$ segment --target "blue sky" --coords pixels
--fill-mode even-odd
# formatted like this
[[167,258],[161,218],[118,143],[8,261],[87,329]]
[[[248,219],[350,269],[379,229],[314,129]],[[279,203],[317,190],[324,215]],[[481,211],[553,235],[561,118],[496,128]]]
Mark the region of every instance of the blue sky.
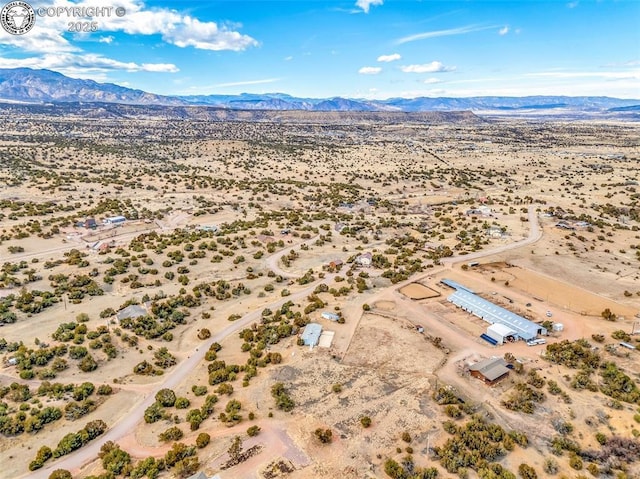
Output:
[[81,34],[67,32],[69,22],[88,20],[65,16],[37,16],[35,28],[19,37],[0,30],[0,68],[28,67],[52,69],[73,77],[106,81],[161,94],[225,94],[279,92],[306,97],[388,98],[393,97],[442,96],[602,95],[640,99],[640,0],[505,1],[385,0],[314,1],[294,0],[152,1],[128,0],[47,0],[30,2],[34,8],[86,6],[124,7],[126,15],[95,18],[98,32]]

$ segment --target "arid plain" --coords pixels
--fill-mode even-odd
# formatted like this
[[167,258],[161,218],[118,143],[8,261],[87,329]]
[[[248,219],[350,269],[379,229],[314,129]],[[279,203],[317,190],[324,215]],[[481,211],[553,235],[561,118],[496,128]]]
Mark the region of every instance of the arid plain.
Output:
[[[188,477],[199,471],[222,478],[383,478],[640,477],[640,365],[637,347],[640,343],[640,191],[639,187],[640,124],[629,122],[480,117],[472,114],[253,113],[227,120],[195,108],[186,119],[171,111],[139,108],[92,110],[92,114],[58,115],[54,109],[0,109],[0,263],[0,478],[47,478],[57,469],[67,469],[75,478]],[[450,304],[443,278],[459,282],[494,303],[548,328],[547,343],[529,347],[523,340],[495,346],[480,338],[489,324]],[[469,373],[470,364],[491,357],[503,358],[511,371],[500,381],[489,385]],[[310,322],[320,324],[324,333],[318,347],[305,346],[300,334]]]

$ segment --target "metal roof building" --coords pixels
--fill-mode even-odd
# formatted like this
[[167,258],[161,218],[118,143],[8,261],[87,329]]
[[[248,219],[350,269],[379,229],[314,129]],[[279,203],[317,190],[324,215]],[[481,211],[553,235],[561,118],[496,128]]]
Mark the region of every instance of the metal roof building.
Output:
[[439,282],[453,289],[466,291],[472,294],[475,294],[474,291],[452,280],[444,278]]
[[503,344],[505,341],[518,335],[517,331],[515,331],[511,328],[501,323],[494,323],[489,326],[486,333],[487,335],[497,341],[498,344]]
[[303,333],[302,333],[301,337],[305,345],[313,347],[317,345],[319,341],[320,337],[322,333],[322,326],[317,323],[309,323],[305,328]]
[[490,358],[481,361],[469,366],[469,370],[472,375],[481,379],[489,384],[493,384],[506,376],[509,372],[506,361],[501,358]]
[[448,297],[448,301],[491,324],[497,323],[505,325],[510,329],[516,332],[518,337],[527,341],[536,338],[538,334],[547,335],[547,330],[541,326],[528,320],[525,318],[506,309],[496,305],[470,292],[466,289],[458,289]]
[[126,217],[122,216],[114,216],[112,217],[108,217],[103,220],[103,223],[108,224],[117,224],[122,223],[126,221]]
[[338,321],[339,319],[339,315],[329,312],[325,312],[321,313],[322,318],[332,321]]
[[131,318],[135,318],[147,315],[148,313],[146,309],[142,306],[138,305],[130,305],[118,312],[116,316],[118,321],[125,319]]

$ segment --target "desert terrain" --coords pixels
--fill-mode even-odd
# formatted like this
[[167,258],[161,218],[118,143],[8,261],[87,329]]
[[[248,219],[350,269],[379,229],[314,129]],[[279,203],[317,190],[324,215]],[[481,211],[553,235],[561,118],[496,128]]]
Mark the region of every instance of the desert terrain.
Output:
[[[96,110],[70,117],[46,108],[0,108],[0,371],[0,478],[55,478],[64,469],[75,478],[186,478],[198,472],[218,478],[423,478],[640,477],[640,315],[640,192],[638,184],[640,125],[634,122],[482,118],[469,113],[431,115],[266,113],[252,116],[181,118],[168,110],[131,107],[119,116]],[[480,338],[490,324],[447,301],[454,290],[441,281],[454,280],[480,296],[549,330],[544,343],[531,346],[521,339],[496,346]],[[488,358],[503,358],[509,373],[489,385],[471,373],[472,364]],[[322,326],[318,346],[304,343],[310,322]]]

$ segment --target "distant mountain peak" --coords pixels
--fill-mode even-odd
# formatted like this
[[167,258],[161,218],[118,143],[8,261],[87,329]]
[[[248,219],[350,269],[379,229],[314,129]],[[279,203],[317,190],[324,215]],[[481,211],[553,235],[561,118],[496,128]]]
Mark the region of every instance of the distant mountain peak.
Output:
[[58,72],[44,69],[17,68],[13,69],[0,69],[0,101],[18,103],[55,103],[88,102],[114,103],[138,105],[192,106],[209,106],[228,109],[249,110],[278,110],[379,112],[386,111],[420,112],[429,111],[456,111],[495,112],[503,114],[535,114],[541,112],[568,112],[576,114],[616,113],[622,115],[637,112],[640,100],[617,99],[604,96],[572,97],[567,96],[483,97],[456,98],[450,97],[391,98],[386,100],[353,99],[340,97],[322,98],[299,98],[283,93],[219,95],[163,96],[110,83],[99,83],[92,80],[70,78]]

